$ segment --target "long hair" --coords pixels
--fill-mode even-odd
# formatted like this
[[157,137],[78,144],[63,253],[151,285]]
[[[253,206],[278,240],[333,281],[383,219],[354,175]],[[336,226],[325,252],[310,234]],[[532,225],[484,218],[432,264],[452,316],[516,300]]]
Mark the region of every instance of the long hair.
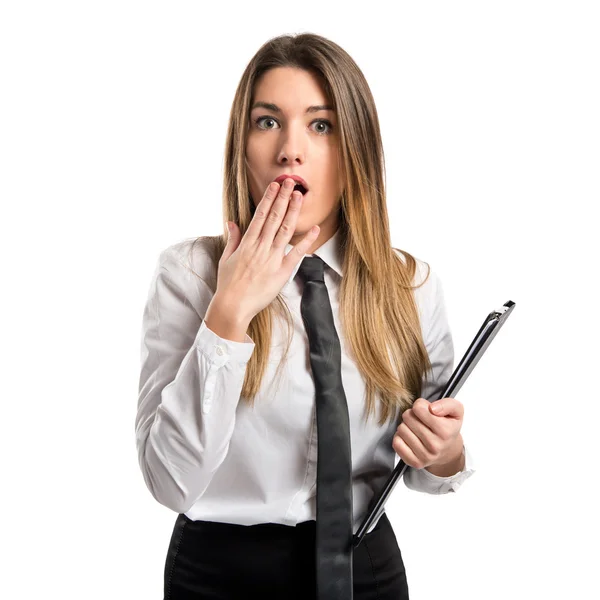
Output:
[[[263,45],[247,65],[235,93],[230,113],[224,156],[223,221],[235,221],[243,237],[254,214],[247,177],[245,151],[255,84],[267,70],[278,67],[292,67],[306,70],[318,76],[337,113],[340,148],[340,169],[345,175],[345,184],[339,207],[340,242],[343,248],[343,274],[339,297],[340,319],[352,356],[365,382],[367,417],[375,412],[375,395],[379,394],[381,402],[380,426],[407,409],[421,393],[421,378],[431,365],[422,337],[419,315],[412,290],[419,286],[411,286],[417,267],[415,257],[400,249],[403,259],[391,245],[384,187],[384,157],[376,106],[365,77],[355,62],[341,47],[318,34],[305,33],[272,38]],[[251,320],[247,333],[256,344],[248,363],[240,398],[253,406],[267,367],[275,317],[282,317],[288,328],[288,344],[280,365],[284,363],[290,347],[293,323],[288,307],[280,294]],[[209,239],[216,268],[227,244],[228,234],[226,229],[222,235],[196,238]]]

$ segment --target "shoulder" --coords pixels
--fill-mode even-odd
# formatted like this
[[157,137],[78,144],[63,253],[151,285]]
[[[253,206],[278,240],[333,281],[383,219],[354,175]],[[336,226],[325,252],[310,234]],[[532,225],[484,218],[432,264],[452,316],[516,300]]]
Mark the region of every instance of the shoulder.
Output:
[[430,263],[419,257],[397,248],[393,248],[396,254],[406,266],[411,261],[407,258],[407,254],[413,259],[415,264],[413,277],[412,280],[412,285],[416,287],[415,291],[425,288],[425,291],[430,290],[436,286],[439,280],[438,276],[434,269],[431,267]]
[[159,269],[167,271],[181,283],[202,280],[213,292],[216,288],[218,259],[215,254],[215,238],[210,236],[187,238],[174,242],[159,252]]
[[[437,302],[441,291],[441,281],[435,269],[431,267],[430,263],[420,257],[410,254],[414,260],[415,264],[412,282],[414,296],[417,306],[422,317],[429,315]],[[404,252],[394,247],[394,250],[401,259],[404,264],[407,264],[408,260]]]

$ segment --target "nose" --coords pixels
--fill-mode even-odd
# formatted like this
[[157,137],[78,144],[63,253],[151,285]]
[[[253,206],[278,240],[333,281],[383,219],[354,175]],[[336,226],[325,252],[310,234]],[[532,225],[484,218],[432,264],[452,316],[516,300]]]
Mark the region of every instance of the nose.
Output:
[[287,127],[285,132],[282,133],[281,138],[281,145],[278,156],[278,162],[283,163],[288,163],[292,162],[303,163],[305,159],[305,152],[304,143],[302,137],[302,133],[299,128]]

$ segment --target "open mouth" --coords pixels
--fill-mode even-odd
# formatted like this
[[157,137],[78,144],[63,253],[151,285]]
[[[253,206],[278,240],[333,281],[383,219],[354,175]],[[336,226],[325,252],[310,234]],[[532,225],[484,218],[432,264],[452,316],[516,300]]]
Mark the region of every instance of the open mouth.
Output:
[[309,191],[301,184],[296,184],[293,191],[300,191],[302,194],[303,196]]

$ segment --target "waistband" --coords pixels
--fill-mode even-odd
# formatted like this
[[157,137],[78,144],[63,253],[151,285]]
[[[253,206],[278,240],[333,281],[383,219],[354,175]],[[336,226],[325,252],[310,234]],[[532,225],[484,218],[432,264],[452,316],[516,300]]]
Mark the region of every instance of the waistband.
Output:
[[[232,523],[213,521],[197,520],[193,520],[182,513],[177,518],[185,522],[189,528],[207,533],[223,534],[225,531],[227,535],[249,536],[247,537],[271,535],[277,536],[314,535],[316,531],[316,523],[315,519],[302,522],[295,525],[288,525],[277,523],[262,523],[251,525],[244,525]],[[372,532],[380,529],[384,522],[388,520],[387,515],[384,511]]]

